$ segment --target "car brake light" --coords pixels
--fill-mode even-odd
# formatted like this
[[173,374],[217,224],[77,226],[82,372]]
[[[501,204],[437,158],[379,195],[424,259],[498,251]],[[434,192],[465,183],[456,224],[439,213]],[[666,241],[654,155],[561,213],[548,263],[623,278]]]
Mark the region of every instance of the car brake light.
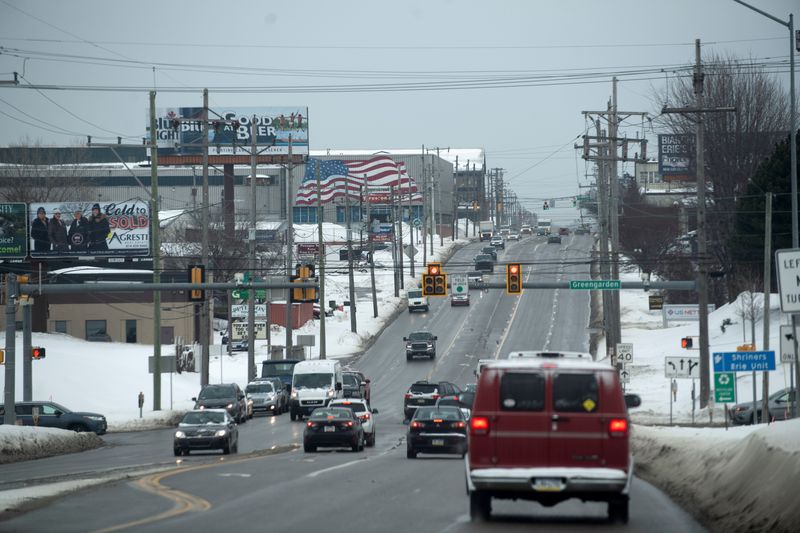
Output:
[[463,421],[459,421],[452,424],[452,427],[457,428],[463,428],[465,427],[465,423]]
[[440,423],[444,420],[440,419],[434,419],[433,422],[436,423]]
[[412,421],[410,425],[411,428],[419,428],[423,427],[423,424],[420,422],[416,421]]
[[486,417],[474,417],[470,420],[472,432],[477,435],[483,435],[488,434],[489,430],[489,419]]
[[627,435],[628,429],[628,421],[625,419],[612,419],[609,423],[609,433],[611,437],[623,437]]
[[439,399],[440,397],[440,395],[435,393],[432,395],[432,399],[435,400]]
[[370,419],[370,414],[368,413],[365,414],[360,416],[360,417],[362,420],[366,420]]
[[406,398],[404,399],[408,399],[412,398],[412,394],[410,393],[406,393],[404,397]]
[[312,428],[316,426],[316,423],[309,421],[307,423],[307,427]]
[[347,421],[346,424],[346,426],[351,427],[354,425],[352,421]]

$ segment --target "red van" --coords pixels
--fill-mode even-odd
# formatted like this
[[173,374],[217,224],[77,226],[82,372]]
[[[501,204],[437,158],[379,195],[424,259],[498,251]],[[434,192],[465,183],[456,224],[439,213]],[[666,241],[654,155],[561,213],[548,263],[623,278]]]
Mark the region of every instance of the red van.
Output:
[[626,523],[628,519],[628,495],[633,473],[633,459],[629,449],[630,422],[627,407],[637,407],[641,401],[637,395],[624,395],[617,370],[607,364],[550,353],[535,357],[499,360],[484,368],[480,375],[470,423],[467,466],[467,491],[470,498],[470,515],[473,520],[490,518],[492,498],[534,500],[547,507],[571,498],[607,502],[610,520]]

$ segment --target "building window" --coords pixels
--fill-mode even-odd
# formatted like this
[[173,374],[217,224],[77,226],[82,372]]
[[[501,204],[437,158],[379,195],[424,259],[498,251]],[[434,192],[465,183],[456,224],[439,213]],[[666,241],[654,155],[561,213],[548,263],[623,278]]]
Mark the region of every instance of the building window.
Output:
[[125,320],[125,335],[126,343],[137,343],[137,320]]
[[67,334],[67,321],[65,320],[58,320],[54,321],[54,330],[56,333],[60,333]]
[[111,340],[107,330],[106,320],[86,320],[85,324],[86,340],[91,341],[110,342]]
[[161,326],[161,341],[162,345],[165,344],[175,344],[174,337],[174,326]]
[[317,216],[318,206],[293,206],[293,222],[298,224],[313,223],[317,223]]
[[[350,206],[351,222],[355,222],[357,223],[361,222],[361,211],[360,206]],[[336,219],[337,223],[346,223],[345,214],[346,206],[336,206]],[[381,206],[376,205],[372,207],[371,212],[378,212]]]

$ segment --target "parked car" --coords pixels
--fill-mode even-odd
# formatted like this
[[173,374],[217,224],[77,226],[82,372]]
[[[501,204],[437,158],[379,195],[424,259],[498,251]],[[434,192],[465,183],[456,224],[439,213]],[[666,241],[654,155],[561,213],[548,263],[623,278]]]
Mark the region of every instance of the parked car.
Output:
[[234,340],[231,344],[231,352],[245,351],[249,351],[249,343],[247,339],[242,339],[240,340]]
[[473,521],[490,517],[492,498],[534,500],[548,507],[570,498],[607,502],[609,517],[614,521],[627,522],[633,467],[630,444],[628,407],[636,407],[642,402],[637,395],[623,395],[618,371],[610,365],[571,357],[525,357],[512,360],[499,360],[484,368],[480,374],[469,428],[469,458],[467,464],[467,489],[470,501],[470,514]]
[[270,380],[257,380],[247,384],[245,390],[245,394],[252,403],[253,412],[262,412],[277,415],[283,412],[286,404],[281,399],[280,390],[277,390],[274,382]]
[[491,238],[490,243],[493,247],[500,248],[504,249],[505,245],[505,241],[503,237],[499,235],[496,235]]
[[424,331],[414,332],[403,338],[403,340],[406,344],[406,358],[409,362],[415,355],[423,355],[428,357],[433,360],[436,355],[436,341],[438,337],[429,332]]
[[360,420],[364,433],[366,446],[372,447],[375,445],[376,433],[376,426],[374,416],[379,413],[377,408],[372,409],[364,398],[357,398],[355,399],[337,399],[330,402],[329,407],[341,407],[350,409]]
[[329,407],[321,407],[314,410],[309,417],[304,432],[303,442],[305,452],[315,452],[318,447],[349,447],[354,451],[363,451],[365,443],[364,431],[359,418],[349,408]]
[[411,459],[416,458],[418,453],[451,453],[458,454],[464,457],[468,451],[467,426],[467,421],[458,407],[441,406],[437,407],[422,407],[417,409],[409,424],[407,435],[407,458]]
[[226,384],[210,384],[203,387],[198,396],[191,399],[195,402],[195,409],[209,409],[222,408],[227,410],[237,423],[244,423],[247,419],[247,411],[246,398],[244,393],[236,383],[228,383]]
[[450,302],[451,306],[470,306],[470,297],[468,291],[460,294],[451,294],[450,298]]
[[[107,430],[107,421],[104,415],[96,413],[73,411],[55,402],[43,401],[15,402],[15,411],[17,423],[27,426],[36,426],[63,429],[79,432],[93,432],[99,435],[105,434]],[[4,406],[0,405],[0,424],[3,424]]]
[[461,391],[455,384],[446,381],[434,382],[429,382],[425,379],[412,384],[404,395],[404,414],[405,420],[410,420],[416,410],[420,407],[435,406],[436,401],[442,396],[453,395],[458,395]]
[[487,247],[483,247],[480,252],[480,254],[484,254],[489,255],[491,256],[493,260],[497,261],[497,249],[493,246],[489,246]]
[[224,454],[237,453],[239,440],[238,427],[233,419],[225,409],[199,409],[185,413],[179,424],[174,436],[173,442],[174,456],[189,455],[191,450],[211,450],[220,449]]
[[562,243],[562,239],[560,235],[550,235],[548,238],[547,242],[548,244],[552,243],[556,243],[560,244]]
[[[768,409],[770,420],[785,420],[791,417],[791,405],[794,400],[796,390],[788,388],[784,388],[770,395],[768,399]],[[753,402],[742,402],[731,407],[729,411],[729,416],[732,424],[738,425],[753,424]],[[757,409],[759,421],[763,421],[762,413],[763,413],[762,405],[763,399],[757,400]]]

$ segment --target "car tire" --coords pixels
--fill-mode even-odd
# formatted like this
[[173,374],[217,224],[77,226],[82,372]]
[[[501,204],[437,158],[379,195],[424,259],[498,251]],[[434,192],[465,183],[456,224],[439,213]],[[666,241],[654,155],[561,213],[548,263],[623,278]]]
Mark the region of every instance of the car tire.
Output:
[[374,430],[373,432],[369,437],[367,440],[366,445],[369,447],[375,447],[376,437]]
[[189,456],[190,454],[190,450],[187,448],[182,450],[184,456]]
[[67,429],[71,431],[80,432],[87,432],[89,431],[88,427],[83,424],[78,423],[74,423],[67,426]]
[[407,447],[407,458],[410,459],[415,459],[417,456],[417,452],[412,449],[411,447]]
[[412,355],[407,354],[406,356],[406,360],[408,361],[412,361],[413,357]]
[[351,449],[353,452],[357,452],[360,451],[361,447],[361,440],[358,440],[356,443],[351,445]]
[[231,448],[230,441],[229,441],[223,446],[222,451],[222,453],[225,455],[229,455],[231,452]]
[[474,491],[469,494],[470,500],[470,517],[472,521],[489,521],[491,514],[491,499],[490,495],[482,492]]
[[182,450],[178,448],[174,448],[174,456],[181,456],[182,454]]
[[427,312],[429,311],[429,306],[426,305],[424,311]]
[[629,519],[629,502],[627,498],[624,499],[608,501],[608,517],[610,522],[614,523],[627,524]]
[[292,421],[296,421],[297,419],[297,415],[295,411],[291,409],[290,414],[290,420]]
[[308,445],[309,444],[304,444],[304,452],[308,452],[311,453],[316,452],[316,446]]

